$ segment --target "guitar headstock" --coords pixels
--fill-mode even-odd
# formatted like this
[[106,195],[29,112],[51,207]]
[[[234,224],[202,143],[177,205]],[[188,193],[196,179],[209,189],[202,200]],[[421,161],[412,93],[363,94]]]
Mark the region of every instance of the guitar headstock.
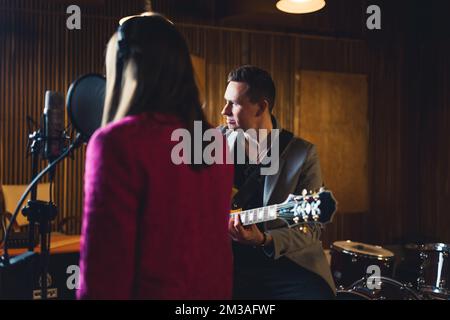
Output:
[[337,209],[337,203],[331,191],[322,188],[317,192],[308,192],[304,189],[301,195],[290,195],[284,203],[279,206],[279,212],[278,217],[286,221],[290,226],[294,226],[304,224],[326,224],[331,222]]

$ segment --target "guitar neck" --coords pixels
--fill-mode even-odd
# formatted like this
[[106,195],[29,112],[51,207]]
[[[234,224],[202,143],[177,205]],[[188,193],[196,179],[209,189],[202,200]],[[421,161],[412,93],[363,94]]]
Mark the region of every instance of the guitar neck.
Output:
[[234,213],[240,215],[241,221],[244,226],[273,220],[277,219],[278,215],[279,205],[272,205],[270,206],[262,207],[243,211]]
[[231,215],[239,215],[243,225],[250,225],[273,220],[280,218],[284,220],[290,227],[306,224],[323,225],[331,222],[337,208],[337,204],[331,192],[323,189],[320,192],[309,195],[304,191],[301,196],[290,195],[284,203],[242,211],[232,210]]

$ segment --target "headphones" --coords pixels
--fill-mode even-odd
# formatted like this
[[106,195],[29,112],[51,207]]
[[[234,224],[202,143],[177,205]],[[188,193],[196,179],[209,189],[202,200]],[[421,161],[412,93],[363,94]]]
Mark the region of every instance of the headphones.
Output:
[[117,46],[118,53],[117,54],[117,58],[118,60],[122,60],[126,57],[128,56],[130,49],[129,51],[129,46],[125,37],[125,28],[127,24],[127,22],[124,23],[118,27],[117,34],[118,39]]
[[[126,36],[126,29],[130,27],[129,25],[133,23],[133,21],[140,20],[151,17],[155,18],[155,16],[160,18],[168,22],[169,24],[174,25],[170,20],[159,14],[151,12],[153,13],[145,13],[137,16],[133,16],[127,19],[121,24],[119,26],[117,30],[117,54],[116,61],[115,80],[113,88],[114,92],[112,100],[113,100],[112,105],[117,108],[121,97],[121,92],[122,78],[125,59],[130,55],[131,49],[130,44]],[[110,112],[114,112],[117,110],[110,110]]]
[[130,48],[127,40],[125,34],[125,29],[133,20],[151,17],[159,17],[173,26],[174,23],[162,15],[157,13],[152,12],[148,12],[140,15],[123,18],[124,21],[119,25],[117,32],[118,36],[118,40],[117,44],[118,56],[117,54],[118,59],[123,59],[127,57],[130,52]]
[[118,27],[117,32],[117,52],[116,61],[115,76],[113,88],[112,103],[111,103],[113,107],[109,110],[109,118],[117,112],[118,105],[120,101],[121,95],[121,91],[122,79],[124,64],[125,59],[127,58],[130,52],[130,48],[127,40],[125,36],[125,30],[128,21],[126,21]]

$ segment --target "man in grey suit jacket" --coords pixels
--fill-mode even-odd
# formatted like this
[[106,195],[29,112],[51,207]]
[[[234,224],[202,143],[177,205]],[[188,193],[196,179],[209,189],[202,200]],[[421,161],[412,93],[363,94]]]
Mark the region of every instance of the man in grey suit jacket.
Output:
[[[242,226],[240,219],[230,218],[229,232],[233,242],[235,268],[234,297],[246,299],[326,299],[334,297],[335,285],[320,240],[321,229],[317,227],[288,227],[280,218],[261,225]],[[235,186],[239,191],[235,198],[245,192],[248,196],[242,209],[250,209],[284,202],[289,194],[301,194],[302,190],[318,190],[323,184],[318,156],[314,145],[283,130],[279,130],[280,142],[279,157],[270,158],[279,158],[277,173],[264,176],[254,172],[262,167],[257,164],[235,164]],[[275,87],[269,73],[254,66],[243,66],[231,72],[228,77],[228,85],[224,96],[226,104],[222,112],[227,121],[227,126],[219,128],[227,138],[230,147],[233,152],[237,145],[234,133],[238,129],[245,131],[249,129],[265,129],[270,132],[275,129],[280,129],[271,112],[274,105],[275,95]],[[248,142],[245,149],[248,151]]]

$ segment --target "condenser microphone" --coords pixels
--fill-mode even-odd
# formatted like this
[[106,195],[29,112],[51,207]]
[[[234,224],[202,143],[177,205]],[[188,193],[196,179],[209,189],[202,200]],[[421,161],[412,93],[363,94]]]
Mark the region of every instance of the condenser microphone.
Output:
[[44,139],[43,158],[51,162],[61,155],[63,151],[63,136],[65,125],[65,115],[64,98],[61,93],[50,91],[46,91],[45,96],[45,104],[43,116],[43,131]]

